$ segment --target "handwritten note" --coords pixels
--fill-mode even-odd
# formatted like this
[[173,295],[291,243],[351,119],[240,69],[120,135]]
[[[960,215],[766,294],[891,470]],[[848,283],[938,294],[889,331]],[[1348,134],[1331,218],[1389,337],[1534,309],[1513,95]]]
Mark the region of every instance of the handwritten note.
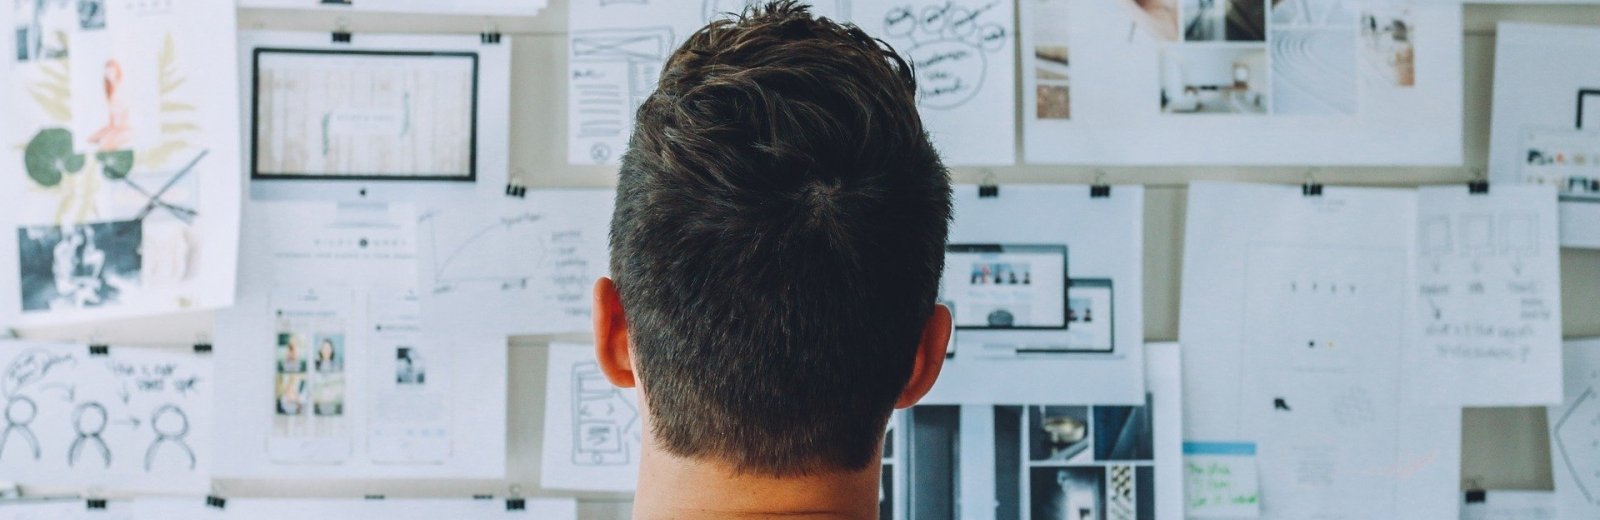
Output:
[[1412,394],[1420,404],[1491,406],[1552,404],[1560,401],[1560,284],[1556,195],[1550,187],[1495,185],[1486,193],[1473,193],[1461,186],[1422,188],[1418,195],[1417,258],[1413,345],[1406,351]]
[[1259,489],[1254,443],[1184,442],[1185,514],[1190,518],[1254,518],[1260,516]]

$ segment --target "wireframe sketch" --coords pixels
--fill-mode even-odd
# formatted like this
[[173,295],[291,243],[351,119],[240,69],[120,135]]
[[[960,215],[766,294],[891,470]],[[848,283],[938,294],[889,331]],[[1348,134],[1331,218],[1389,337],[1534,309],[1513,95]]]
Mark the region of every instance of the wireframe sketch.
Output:
[[262,48],[256,50],[255,127],[252,135],[255,154],[252,175],[259,178],[342,178],[474,180],[475,176],[477,53],[362,52],[352,53]]
[[194,451],[188,444],[186,438],[190,428],[189,419],[182,409],[172,404],[165,404],[155,410],[150,417],[150,424],[156,435],[146,451],[144,465],[145,471],[151,471],[163,449],[180,453],[187,462],[187,467],[191,470],[195,468],[197,461]]
[[1167,47],[1161,51],[1160,71],[1161,91],[1160,103],[1164,114],[1266,114],[1270,103],[1269,98],[1267,55],[1265,48],[1251,47],[1222,47],[1185,45]]
[[1533,256],[1539,254],[1539,238],[1538,215],[1531,213],[1510,213],[1501,215],[1500,220],[1500,252],[1514,257]]
[[1001,16],[1009,15],[1009,11],[1000,11],[996,3],[976,3],[970,6],[951,1],[933,5],[905,4],[890,9],[884,16],[882,24],[884,37],[902,51],[912,64],[918,76],[918,102],[920,107],[935,109],[952,109],[960,107],[978,95],[983,89],[989,74],[1011,74],[1010,70],[990,70],[988,63],[992,55],[1010,51],[1011,33]]
[[87,308],[115,304],[127,292],[137,288],[141,271],[140,254],[143,227],[138,220],[68,226],[44,226],[18,229],[22,295],[22,307],[26,312],[65,308]]
[[111,453],[102,436],[110,421],[109,415],[104,406],[97,402],[89,401],[78,405],[73,416],[73,425],[77,434],[68,451],[68,466],[76,466],[83,451],[92,449],[91,454],[98,456],[104,467],[111,467]]
[[595,362],[584,362],[573,366],[573,442],[572,459],[574,464],[585,466],[611,466],[634,464],[638,449],[638,410],[600,372]]
[[1417,26],[1409,10],[1404,7],[1392,7],[1387,9],[1370,9],[1361,15],[1361,34],[1363,58],[1363,73],[1369,86],[1387,88],[1410,88],[1416,85],[1415,56],[1412,35]]
[[672,51],[677,41],[671,27],[651,27],[632,29],[577,31],[571,35],[569,62],[571,70],[570,87],[572,108],[570,114],[576,129],[572,139],[588,145],[590,159],[596,164],[604,164],[618,158],[632,128],[634,112],[652,92],[662,64]]
[[1315,29],[1275,30],[1270,44],[1272,49],[1273,109],[1276,114],[1354,114],[1357,110],[1357,38],[1353,29]]

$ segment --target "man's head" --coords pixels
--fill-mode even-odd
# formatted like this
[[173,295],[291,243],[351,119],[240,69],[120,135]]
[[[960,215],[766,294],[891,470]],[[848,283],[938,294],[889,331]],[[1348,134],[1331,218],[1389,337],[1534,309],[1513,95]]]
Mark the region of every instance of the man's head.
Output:
[[596,287],[597,350],[609,378],[621,385],[641,384],[655,445],[676,456],[722,462],[741,472],[781,476],[862,469],[874,464],[887,417],[895,406],[909,406],[927,392],[938,372],[949,331],[949,312],[935,304],[951,207],[948,173],[926,135],[917,112],[912,68],[886,44],[851,26],[813,18],[806,8],[785,0],[749,10],[738,18],[716,21],[696,33],[665,63],[657,90],[640,107],[630,147],[623,158],[611,237],[613,283],[603,279]]

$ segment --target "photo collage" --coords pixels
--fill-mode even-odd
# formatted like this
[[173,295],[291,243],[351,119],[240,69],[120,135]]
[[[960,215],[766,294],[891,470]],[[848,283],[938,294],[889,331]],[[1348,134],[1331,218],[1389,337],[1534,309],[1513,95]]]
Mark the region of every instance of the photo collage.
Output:
[[[905,453],[892,460],[886,444],[885,461],[904,465],[906,518],[943,520],[974,516],[1004,520],[1099,520],[1120,519],[1143,520],[1156,518],[1155,451],[1150,401],[1143,406],[1019,405],[980,406],[934,405],[917,406],[903,413]],[[985,478],[963,480],[964,475],[992,470]],[[987,453],[975,454],[970,450],[982,443]],[[893,493],[886,479],[885,495]],[[991,511],[977,504],[992,504]]]
[[[349,292],[323,289],[281,291],[272,304],[275,323],[274,399],[271,440],[288,440],[290,445],[305,439],[320,441],[346,438],[346,367],[349,297]],[[312,449],[308,452],[328,454],[322,449]],[[302,447],[288,451],[299,451]]]
[[1360,112],[1363,94],[1415,87],[1413,32],[1417,28],[1408,7],[1352,0],[1152,0],[1138,4],[1167,2],[1161,9],[1177,11],[1175,31],[1150,31],[1155,34],[1173,34],[1160,51],[1160,108],[1166,114],[1310,115],[1353,115]]

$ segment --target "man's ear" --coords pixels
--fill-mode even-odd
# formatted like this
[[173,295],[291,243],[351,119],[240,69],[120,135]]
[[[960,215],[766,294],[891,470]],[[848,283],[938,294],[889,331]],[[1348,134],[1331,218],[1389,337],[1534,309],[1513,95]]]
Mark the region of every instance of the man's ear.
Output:
[[636,379],[631,360],[630,344],[625,313],[614,283],[607,277],[601,277],[596,283],[594,289],[593,317],[597,359],[600,369],[611,383],[621,388],[630,388],[636,386]]
[[912,373],[895,406],[900,409],[909,408],[922,399],[931,389],[939,375],[946,357],[948,343],[952,332],[952,317],[949,309],[942,305],[935,305],[933,311],[923,329],[921,338],[915,355]]

